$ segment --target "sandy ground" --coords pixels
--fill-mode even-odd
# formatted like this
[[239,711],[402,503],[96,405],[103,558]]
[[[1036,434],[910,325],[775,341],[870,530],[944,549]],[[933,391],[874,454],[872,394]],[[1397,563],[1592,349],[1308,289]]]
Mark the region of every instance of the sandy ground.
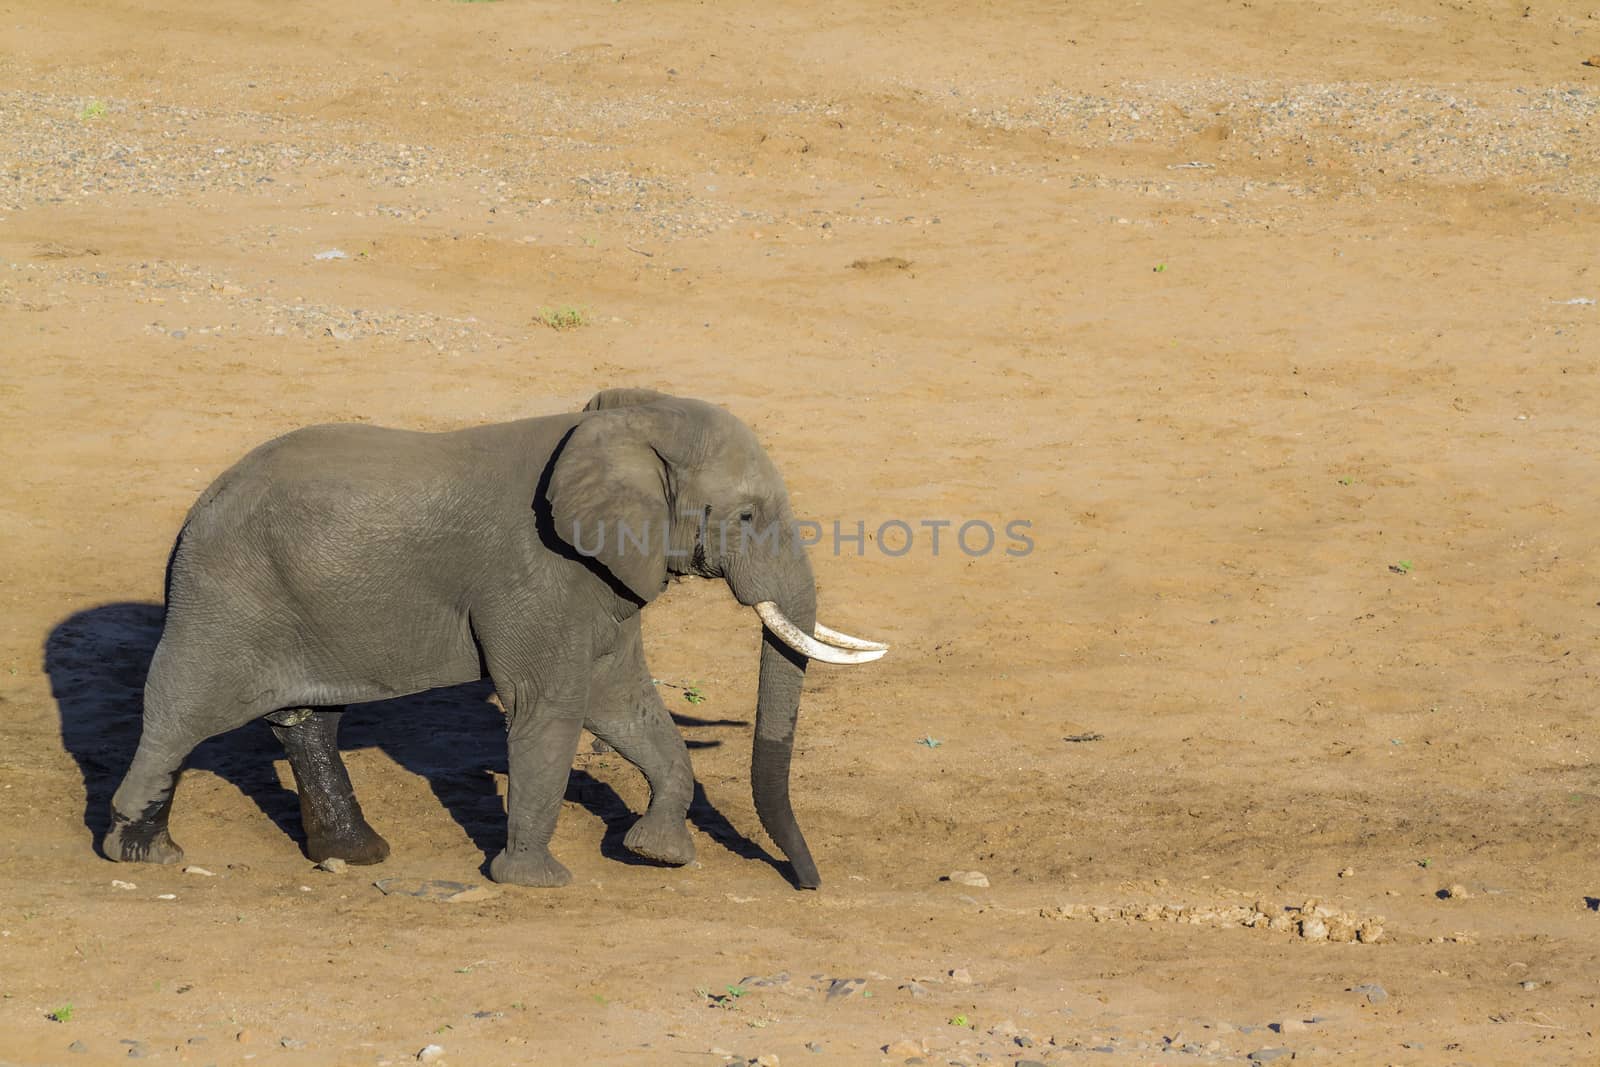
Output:
[[[1591,0],[767,5],[356,0],[331,7],[249,0],[0,2],[0,1062],[402,1063],[437,1043],[447,1063],[1229,1063],[1596,1063],[1600,950],[1597,745],[1600,275],[1600,13]],[[356,710],[344,736],[359,795],[396,852],[382,868],[326,875],[305,861],[288,771],[264,726],[208,742],[179,788],[173,833],[212,876],[109,864],[94,851],[108,797],[131,755],[169,541],[196,492],[254,443],[299,425],[341,419],[440,429],[576,408],[597,388],[626,383],[707,397],[742,415],[767,442],[804,514],[845,531],[907,521],[914,543],[821,544],[814,556],[827,621],[895,643],[878,665],[811,672],[793,791],[826,885],[795,892],[754,819],[747,778],[758,630],[720,585],[682,583],[645,614],[652,661],[695,749],[699,865],[675,871],[629,861],[619,844],[645,787],[614,755],[580,754],[556,842],[574,885],[452,905],[379,894],[376,876],[478,882],[503,833],[501,716],[482,685]],[[1032,553],[932,551],[923,520],[1031,522]],[[940,880],[981,870],[987,889]]]

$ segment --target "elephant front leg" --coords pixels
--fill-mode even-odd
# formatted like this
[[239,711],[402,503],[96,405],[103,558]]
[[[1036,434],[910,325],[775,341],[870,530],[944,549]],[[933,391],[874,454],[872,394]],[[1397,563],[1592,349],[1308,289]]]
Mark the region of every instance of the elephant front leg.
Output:
[[508,820],[507,847],[490,863],[490,877],[497,882],[536,887],[559,887],[571,882],[571,873],[548,850],[573,765],[584,716],[584,701],[568,706],[550,699],[532,700],[522,687],[498,687],[508,715]]
[[647,673],[640,688],[629,690],[616,710],[601,714],[592,705],[588,728],[644,773],[652,793],[648,810],[629,830],[623,842],[630,851],[645,858],[672,865],[686,865],[695,858],[695,845],[686,825],[687,812],[693,797],[694,778],[687,747]]
[[353,864],[376,864],[387,858],[391,846],[366,822],[340,754],[337,738],[343,708],[300,708],[274,712],[266,717],[275,735],[284,746],[296,784],[306,839],[306,855],[315,862],[337,857]]

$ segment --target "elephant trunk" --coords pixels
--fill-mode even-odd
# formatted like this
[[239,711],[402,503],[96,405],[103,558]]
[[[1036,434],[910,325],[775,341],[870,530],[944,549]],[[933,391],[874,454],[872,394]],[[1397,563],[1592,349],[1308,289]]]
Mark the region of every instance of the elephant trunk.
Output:
[[[808,659],[783,644],[770,630],[763,630],[754,745],[752,756],[752,790],[757,813],[763,827],[793,866],[796,882],[802,889],[819,887],[820,877],[792,809],[789,794],[789,777],[800,698]],[[808,581],[803,600],[788,602],[788,616],[801,626],[812,627],[815,617],[814,593]]]
[[[808,658],[790,648],[769,628],[763,629],[751,777],[755,807],[763,828],[792,864],[796,883],[800,888],[817,888],[820,884],[819,874],[793,812],[789,794],[789,776],[801,693]],[[808,632],[814,627],[816,611],[814,583],[810,567],[803,553],[788,547],[773,558],[774,569],[760,568],[763,587],[758,595],[740,595],[739,582],[733,582],[735,594],[747,604],[758,600],[774,602],[788,619]]]

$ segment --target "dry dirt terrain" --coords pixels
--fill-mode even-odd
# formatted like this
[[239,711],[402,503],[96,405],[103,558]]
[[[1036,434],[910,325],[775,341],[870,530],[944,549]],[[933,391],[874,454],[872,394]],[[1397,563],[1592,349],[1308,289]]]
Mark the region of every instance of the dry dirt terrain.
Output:
[[[360,0],[329,6],[252,0],[0,0],[0,1063],[355,1064],[445,1064],[1214,1063],[1575,1064],[1600,1062],[1600,695],[1600,376],[1600,12],[1595,0],[1228,0],[813,4]],[[248,448],[290,428],[334,420],[438,430],[573,409],[610,385],[643,385],[721,402],[755,427],[825,540],[813,552],[826,621],[894,644],[876,665],[811,671],[792,789],[825,885],[797,892],[754,816],[747,780],[759,629],[719,583],[680,583],[644,615],[652,665],[690,741],[703,793],[691,814],[700,861],[677,871],[630,860],[620,841],[647,795],[633,768],[583,746],[554,843],[575,883],[448,903],[378,892],[383,877],[478,883],[503,834],[504,720],[486,684],[355,709],[343,737],[358,794],[395,853],[380,869],[312,870],[283,753],[261,724],[204,744],[179,788],[172,829],[202,873],[109,863],[95,851],[109,797],[133,751],[170,541],[195,494]],[[999,534],[987,554],[954,543],[956,526],[979,519]],[[1011,521],[1027,522],[1032,551],[1007,554]]]

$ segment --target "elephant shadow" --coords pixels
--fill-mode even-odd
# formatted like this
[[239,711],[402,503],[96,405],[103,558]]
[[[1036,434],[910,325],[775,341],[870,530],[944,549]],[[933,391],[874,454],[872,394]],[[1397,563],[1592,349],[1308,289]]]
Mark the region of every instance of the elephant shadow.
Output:
[[[108,827],[111,797],[131,761],[140,736],[144,681],[162,626],[165,612],[159,604],[123,601],[76,612],[56,625],[44,643],[43,660],[60,716],[62,744],[79,766],[84,785],[82,818],[98,847]],[[487,680],[352,707],[341,728],[340,749],[379,748],[402,767],[424,778],[448,813],[486,857],[483,869],[504,843],[506,813],[494,779],[507,770],[504,716],[492,699],[493,686]],[[196,748],[185,767],[207,770],[232,783],[287,835],[304,847],[297,794],[280,783],[274,764],[284,752],[263,721],[211,738]],[[624,836],[636,817],[609,783],[581,769],[572,770],[565,799],[582,805],[605,824],[601,853],[608,858],[635,865],[655,865],[623,848]],[[783,872],[788,865],[736,829],[708,799],[697,781],[688,819],[700,830],[738,856],[762,860]],[[709,720],[674,715],[680,727],[749,726],[736,720]],[[716,747],[721,741],[688,739],[690,749]],[[382,809],[367,812],[382,832]]]

